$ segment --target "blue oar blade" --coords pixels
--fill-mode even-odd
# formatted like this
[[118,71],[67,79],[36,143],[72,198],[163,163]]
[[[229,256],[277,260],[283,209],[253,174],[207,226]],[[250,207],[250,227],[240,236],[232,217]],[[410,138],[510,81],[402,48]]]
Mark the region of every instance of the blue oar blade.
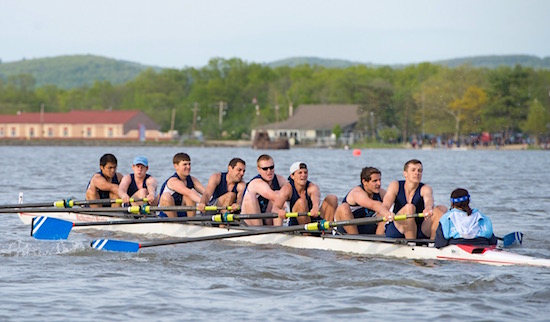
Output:
[[116,240],[102,239],[98,239],[100,240],[95,240],[91,242],[91,247],[98,250],[112,251],[119,252],[138,252],[141,244],[133,242]]
[[59,219],[51,217],[39,216],[32,219],[31,237],[32,236],[37,239],[50,240],[56,240],[67,239],[70,232],[73,226],[72,222]]
[[523,237],[523,233],[519,232],[513,232],[508,234],[503,237],[503,246],[506,247],[514,245],[521,245],[522,243]]

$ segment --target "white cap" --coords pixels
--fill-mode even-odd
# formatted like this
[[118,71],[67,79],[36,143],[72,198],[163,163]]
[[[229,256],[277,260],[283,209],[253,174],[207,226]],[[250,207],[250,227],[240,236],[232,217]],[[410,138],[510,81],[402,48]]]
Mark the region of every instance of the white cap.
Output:
[[300,169],[307,169],[307,165],[303,162],[294,162],[290,167],[290,173],[291,175],[296,171]]

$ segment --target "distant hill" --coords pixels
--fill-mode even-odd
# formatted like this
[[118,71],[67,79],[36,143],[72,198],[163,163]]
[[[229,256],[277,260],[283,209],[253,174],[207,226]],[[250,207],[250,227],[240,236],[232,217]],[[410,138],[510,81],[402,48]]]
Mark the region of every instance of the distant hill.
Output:
[[[516,65],[520,65],[526,67],[531,67],[535,69],[550,69],[550,57],[540,58],[535,56],[525,55],[508,55],[500,56],[495,55],[491,56],[478,56],[435,61],[429,62],[433,64],[447,66],[452,68],[467,64],[477,68],[488,68],[492,69],[501,66],[507,66],[512,67]],[[374,67],[379,67],[383,64],[364,63],[338,59],[327,59],[315,57],[294,57],[271,62],[266,65],[274,68],[282,66],[294,67],[305,64],[321,66],[329,68],[344,68],[352,66],[363,65]],[[393,68],[402,68],[407,65],[389,65]]]
[[433,64],[438,64],[450,67],[456,67],[467,64],[471,65],[473,67],[477,67],[496,68],[500,66],[511,66],[520,65],[524,67],[531,67],[535,69],[550,69],[550,57],[540,58],[535,56],[525,55],[514,55],[498,56],[495,55],[491,56],[479,56],[437,61],[433,62]]
[[[11,75],[24,74],[31,74],[36,80],[36,86],[40,87],[46,84],[52,84],[65,89],[74,88],[92,84],[96,81],[109,81],[113,84],[121,84],[134,79],[139,74],[149,68],[159,71],[160,67],[143,65],[138,63],[91,55],[74,55],[72,56],[62,56],[47,58],[32,59],[6,63],[0,63],[0,77],[4,79]],[[520,65],[537,69],[550,69],[550,57],[541,58],[527,55],[507,55],[503,56],[479,56],[436,61],[429,63],[453,67],[467,64],[477,68],[495,68],[499,66],[511,66]],[[329,68],[344,68],[352,66],[363,65],[374,67],[383,66],[379,64],[355,62],[341,59],[329,59],[314,57],[293,57],[272,62],[265,65],[273,68],[284,66],[294,67],[305,64],[321,66]],[[401,68],[406,65],[391,65],[392,68]]]
[[142,65],[137,63],[91,55],[74,55],[72,56],[60,56],[48,58],[40,58],[0,64],[0,76],[4,79],[11,75],[24,74],[31,74],[35,78],[37,88],[46,84],[53,84],[61,88],[69,89],[86,85],[91,85],[96,81],[102,81],[107,80],[114,84],[121,84],[133,79],[143,71],[149,68],[160,69],[156,67]]
[[346,60],[338,59],[327,59],[315,57],[292,57],[265,64],[272,68],[283,67],[281,66],[295,67],[301,65],[307,64],[312,66],[316,65],[325,67],[330,68],[345,68],[353,66],[361,65],[374,66],[373,64],[369,64],[358,62],[354,62]]

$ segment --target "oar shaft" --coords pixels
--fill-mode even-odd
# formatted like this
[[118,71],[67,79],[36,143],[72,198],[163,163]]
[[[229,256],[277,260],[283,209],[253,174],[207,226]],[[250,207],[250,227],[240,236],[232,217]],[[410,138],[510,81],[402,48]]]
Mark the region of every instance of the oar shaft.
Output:
[[[196,211],[198,207],[194,206],[145,206],[137,207],[137,206],[132,208],[132,212],[135,213],[141,212],[142,213],[148,213],[156,211]],[[230,211],[234,210],[238,210],[240,208],[234,208],[230,206],[223,207],[213,206],[205,206],[204,211],[213,211],[226,210]]]
[[[312,231],[321,231],[328,230],[333,227],[345,226],[350,225],[362,225],[373,224],[384,221],[388,220],[384,217],[369,217],[365,218],[360,218],[340,221],[330,222],[322,220],[322,221],[310,223],[305,225],[305,230]],[[417,214],[413,214],[395,215],[393,219],[396,220],[404,220],[410,218],[422,217],[425,216],[421,213]]]
[[275,233],[295,232],[304,230],[304,226],[290,226],[288,227],[280,227],[269,229],[264,229],[252,231],[248,231],[233,233],[224,234],[218,235],[204,236],[192,238],[184,238],[162,241],[143,243],[140,244],[140,248],[168,245],[186,243],[213,240],[231,238],[243,237]]
[[165,218],[146,218],[140,219],[118,220],[114,221],[92,222],[80,222],[74,223],[74,227],[95,226],[123,225],[132,224],[136,224],[159,223],[170,223],[193,222],[211,221],[213,216],[196,216],[194,217],[187,217]]
[[[120,199],[108,199],[86,200],[80,200],[80,201],[69,199],[64,200],[60,200],[52,202],[27,203],[23,204],[18,204],[0,205],[0,209],[7,209],[16,210],[26,208],[48,207],[65,208],[72,208],[73,206],[84,205],[97,205],[118,204],[122,204],[124,200]],[[141,201],[148,202],[147,198],[130,198],[129,202],[137,202]]]
[[18,213],[22,212],[29,213],[61,213],[66,212],[89,213],[102,213],[117,212],[119,213],[124,212],[129,213],[128,208],[115,207],[111,208],[76,208],[72,209],[50,208],[36,208],[14,209],[0,209],[0,213]]
[[[204,222],[208,221],[217,222],[231,222],[244,219],[251,219],[272,218],[277,217],[277,213],[264,213],[260,214],[234,215],[230,214],[224,215],[219,214],[211,216],[178,217],[174,218],[150,218],[122,220],[93,222],[80,222],[74,223],[74,227],[91,226],[98,226],[119,225],[136,224],[159,223],[173,223],[196,222]],[[309,216],[311,213],[286,213],[290,216],[298,215],[303,216]]]
[[[247,214],[234,214],[228,213],[226,214],[219,214],[212,216],[212,221],[217,222],[232,222],[236,220],[253,219],[257,219],[274,218],[278,217],[278,213],[269,213]],[[286,218],[295,218],[299,216],[311,216],[311,212],[291,212],[286,214]]]

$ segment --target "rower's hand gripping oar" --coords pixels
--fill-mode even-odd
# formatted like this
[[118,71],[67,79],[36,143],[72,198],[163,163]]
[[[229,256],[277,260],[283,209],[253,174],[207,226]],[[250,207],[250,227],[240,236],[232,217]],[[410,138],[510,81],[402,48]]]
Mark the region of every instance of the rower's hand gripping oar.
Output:
[[[277,218],[277,213],[261,213],[259,214],[218,214],[211,216],[180,217],[174,218],[147,218],[132,220],[101,221],[97,222],[79,222],[75,223],[57,218],[42,216],[33,218],[31,228],[31,236],[37,239],[48,240],[56,240],[67,239],[73,227],[96,226],[121,225],[134,224],[157,223],[194,222],[208,221],[217,222],[233,222],[237,220],[246,219]],[[309,216],[311,213],[301,213],[294,212],[286,214],[288,218],[300,216]]]
[[[377,223],[387,219],[383,217],[370,217],[341,221],[330,222],[323,220],[316,222],[303,225],[284,227],[278,227],[274,228],[223,234],[218,235],[204,236],[193,238],[184,238],[144,243],[116,240],[102,239],[91,241],[91,247],[95,249],[101,250],[123,252],[136,252],[141,248],[178,244],[203,241],[252,236],[265,234],[293,232],[308,231],[314,232],[330,230],[333,227],[348,225],[360,225]],[[420,217],[424,214],[415,214],[411,215],[398,215],[394,216],[394,220],[403,220],[409,218]]]

